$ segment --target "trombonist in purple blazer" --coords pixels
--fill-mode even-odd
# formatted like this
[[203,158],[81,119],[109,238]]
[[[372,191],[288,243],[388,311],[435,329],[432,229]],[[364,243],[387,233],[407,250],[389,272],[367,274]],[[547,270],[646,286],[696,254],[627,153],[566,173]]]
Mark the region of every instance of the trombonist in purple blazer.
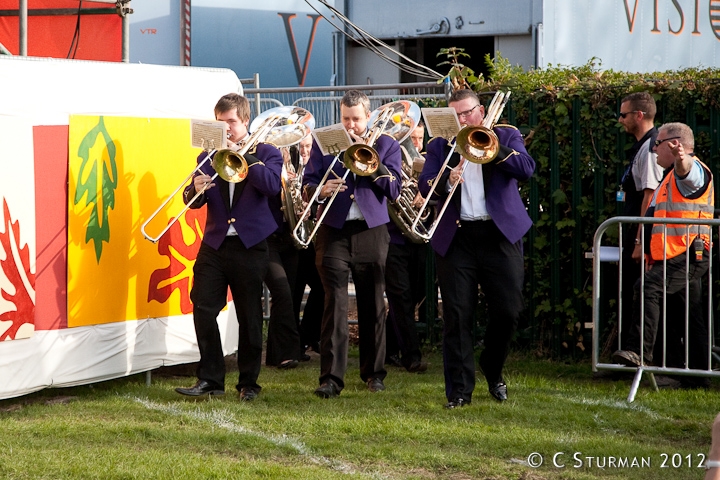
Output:
[[[488,323],[484,341],[485,347],[480,356],[480,366],[486,378],[491,396],[501,402],[507,400],[507,390],[502,371],[523,305],[524,264],[522,238],[532,225],[518,190],[518,181],[528,180],[534,172],[535,162],[526,151],[521,134],[512,126],[494,128],[500,144],[498,156],[491,163],[481,164],[471,163],[454,152],[444,173],[440,169],[450,151],[448,140],[434,137],[427,145],[426,163],[420,176],[419,187],[421,194],[428,195],[432,184],[438,174],[443,174],[434,194],[438,196],[438,210],[442,206],[451,187],[460,182],[431,240],[436,256],[438,279],[443,301],[443,357],[447,408],[457,408],[471,403],[475,382],[473,334],[478,296],[478,283],[481,287],[488,309]],[[472,90],[458,90],[453,93],[448,103],[456,112],[462,125],[481,125],[486,111]],[[463,162],[469,163],[461,177]]]
[[[314,392],[321,398],[336,398],[344,387],[344,376],[347,365],[348,341],[348,280],[351,272],[356,292],[360,346],[360,376],[371,392],[384,390],[385,331],[384,272],[389,243],[387,199],[396,199],[401,190],[401,152],[398,142],[389,135],[381,134],[372,147],[377,151],[381,164],[375,172],[368,176],[349,174],[344,182],[341,178],[346,170],[341,161],[337,162],[319,194],[318,218],[328,208],[315,240],[316,264],[325,292],[325,303],[321,328],[320,351],[321,360],[320,385]],[[355,142],[363,142],[371,115],[369,98],[358,90],[349,90],[341,99],[341,122]],[[334,155],[323,155],[318,145],[314,142],[303,180],[307,197],[311,198],[334,159]],[[336,188],[340,190],[332,204],[328,207],[328,199]]]
[[[191,294],[194,324],[201,358],[197,368],[198,382],[193,387],[175,389],[178,393],[189,396],[220,395],[224,393],[226,372],[217,316],[227,302],[227,288],[231,289],[239,326],[239,334],[237,358],[239,373],[237,387],[242,401],[254,401],[261,389],[257,382],[261,366],[262,342],[262,282],[268,268],[269,259],[266,238],[278,228],[268,204],[268,198],[280,194],[282,158],[280,150],[269,144],[259,143],[249,149],[244,157],[248,164],[247,177],[239,183],[230,183],[217,176],[190,208],[208,207],[203,239],[193,268],[194,278]],[[235,93],[222,96],[215,107],[216,120],[228,123],[230,143],[237,144],[248,138],[250,107],[246,98]],[[211,179],[215,172],[210,162],[206,162],[184,191],[184,200],[187,204]],[[198,164],[207,156],[206,152],[198,156]]]

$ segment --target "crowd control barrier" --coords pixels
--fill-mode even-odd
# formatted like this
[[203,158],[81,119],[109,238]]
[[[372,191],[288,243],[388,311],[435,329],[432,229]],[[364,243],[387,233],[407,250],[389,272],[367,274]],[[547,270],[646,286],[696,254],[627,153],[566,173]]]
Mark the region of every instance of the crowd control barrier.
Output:
[[[716,238],[720,228],[720,219],[660,219],[648,217],[627,217],[619,216],[604,221],[597,229],[594,237],[592,254],[593,266],[592,323],[593,331],[592,366],[593,372],[600,370],[636,372],[626,401],[633,402],[637,393],[643,373],[648,372],[653,388],[658,389],[653,374],[707,377],[720,377],[720,371],[713,370],[713,360],[718,358],[714,350],[713,272],[717,261],[717,242],[712,244],[708,258],[709,266],[707,273],[703,275],[702,283],[705,317],[701,320],[706,323],[709,334],[707,345],[707,364],[700,368],[688,368],[691,352],[694,347],[690,341],[683,340],[684,354],[684,367],[667,366],[667,333],[669,323],[680,321],[677,317],[669,318],[667,308],[668,294],[664,287],[661,303],[661,314],[659,319],[657,340],[661,345],[661,356],[655,355],[652,364],[647,364],[641,351],[642,367],[629,367],[614,363],[609,359],[601,359],[601,336],[608,325],[603,325],[600,321],[611,317],[606,298],[617,293],[617,308],[616,313],[617,327],[616,350],[620,350],[623,345],[623,339],[632,323],[632,318],[623,318],[622,290],[635,287],[622,280],[623,256],[619,254],[625,247],[622,242],[624,228],[629,228],[631,224],[649,224],[664,225],[665,230],[670,225],[680,224],[685,226],[686,236],[694,225],[710,226],[712,238]],[[601,272],[609,270],[601,268],[602,261],[617,263],[617,292],[602,291],[603,280]],[[617,226],[619,247],[615,256],[608,256],[608,247],[602,245],[606,232]],[[689,305],[685,301],[684,316],[684,339],[689,339],[690,315]],[[686,255],[685,286],[686,299],[690,287],[687,271],[690,255]],[[644,289],[640,288],[640,318],[644,317]],[[641,243],[645,252],[645,245],[650,242],[650,237],[641,228]],[[642,324],[640,342],[642,346],[646,328]],[[644,288],[645,276],[641,275],[639,280]]]

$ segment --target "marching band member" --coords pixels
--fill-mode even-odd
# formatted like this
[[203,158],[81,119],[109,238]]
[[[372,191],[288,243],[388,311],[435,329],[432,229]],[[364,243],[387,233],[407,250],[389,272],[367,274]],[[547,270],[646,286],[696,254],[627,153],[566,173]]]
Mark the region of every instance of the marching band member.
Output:
[[[269,199],[269,205],[278,227],[268,238],[269,258],[269,268],[265,277],[264,282],[270,292],[271,302],[271,310],[268,325],[265,364],[286,370],[297,367],[301,352],[300,338],[295,315],[292,286],[294,286],[297,273],[299,257],[298,250],[294,244],[290,227],[282,211],[283,204],[281,196],[285,193],[281,193]],[[287,165],[292,163],[289,146],[281,149],[287,169],[292,170]]]
[[[426,321],[423,304],[426,300],[426,263],[429,246],[425,243],[415,243],[404,235],[403,231],[393,222],[389,222],[390,243],[386,265],[386,295],[388,302],[387,327],[387,363],[400,365],[411,373],[420,373],[427,370],[427,363],[422,360],[422,355],[415,317],[415,310],[419,306],[419,320]],[[424,157],[423,151],[425,127],[420,121],[403,143],[403,147],[410,147],[407,142],[411,142],[412,148],[407,151]],[[413,203],[417,208],[422,204],[423,200],[418,192]]]
[[[309,360],[310,356],[305,353],[309,348],[319,354],[319,344],[325,294],[315,263],[316,255],[314,241],[310,241],[308,248],[299,250],[299,257],[297,274],[294,289],[294,305],[296,322],[299,326],[301,345],[301,360]],[[312,136],[308,136],[298,144],[299,160],[304,168],[309,160],[313,142]],[[302,320],[300,320],[300,312],[306,285],[310,288],[303,311]]]
[[[344,387],[344,377],[347,365],[348,341],[348,280],[351,272],[356,292],[360,343],[360,376],[371,392],[384,390],[385,331],[384,274],[389,238],[386,225],[389,221],[386,199],[394,199],[399,195],[401,186],[401,154],[399,144],[390,135],[381,135],[372,147],[377,151],[381,162],[377,171],[367,176],[348,175],[346,182],[341,179],[345,171],[341,162],[336,162],[333,171],[337,176],[325,182],[319,194],[318,216],[327,207],[323,204],[336,188],[339,193],[329,208],[319,229],[315,243],[316,263],[325,291],[325,303],[321,330],[320,351],[321,358],[320,385],[315,391],[316,395],[323,398],[337,397]],[[363,142],[371,112],[369,98],[359,90],[349,90],[343,97],[341,103],[341,122],[355,142]],[[318,145],[314,144],[303,180],[308,198],[312,198],[315,190],[334,159],[333,155],[323,155]]]
[[[435,177],[442,175],[434,194],[440,195],[439,205],[454,184],[460,183],[430,242],[436,253],[437,271],[442,298],[444,323],[443,344],[446,408],[457,408],[471,403],[475,382],[473,335],[478,297],[478,283],[482,288],[488,309],[488,323],[480,363],[492,396],[500,402],[507,400],[507,389],[502,371],[523,305],[522,295],[524,271],[522,238],[532,224],[518,191],[518,181],[528,180],[534,172],[535,162],[526,151],[521,134],[513,127],[495,129],[500,145],[496,159],[486,164],[469,163],[461,177],[463,163],[468,161],[454,152],[449,165],[453,169],[439,172],[450,150],[447,140],[437,137],[428,142],[426,161],[419,182],[420,193],[427,197]],[[486,113],[473,90],[454,91],[448,103],[457,113],[462,125],[480,126]]]
[[[248,401],[255,399],[261,389],[257,382],[261,366],[262,342],[262,285],[268,266],[268,248],[266,239],[278,228],[268,205],[268,198],[275,196],[280,192],[281,155],[278,149],[268,144],[259,143],[244,156],[248,164],[247,178],[239,183],[229,183],[218,176],[190,207],[197,208],[207,205],[207,218],[202,242],[193,268],[194,280],[191,295],[193,306],[193,317],[200,355],[197,371],[198,380],[193,387],[175,389],[179,394],[191,396],[224,395],[226,370],[217,316],[227,302],[227,288],[231,290],[239,324],[239,334],[237,358],[239,373],[237,387],[241,400]],[[226,122],[229,128],[229,141],[237,143],[247,138],[250,115],[249,103],[245,97],[232,93],[220,98],[214,109],[216,120]],[[210,162],[206,162],[194,176],[190,185],[185,188],[183,197],[186,204],[210,182],[214,172]],[[198,159],[199,164],[207,154],[202,153]]]

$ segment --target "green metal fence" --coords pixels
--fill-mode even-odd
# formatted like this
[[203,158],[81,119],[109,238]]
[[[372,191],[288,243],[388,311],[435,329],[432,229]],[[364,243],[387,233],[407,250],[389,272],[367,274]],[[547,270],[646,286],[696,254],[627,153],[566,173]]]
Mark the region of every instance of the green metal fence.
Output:
[[[544,345],[551,355],[563,354],[588,355],[591,335],[584,325],[592,323],[592,310],[588,295],[591,289],[592,263],[585,256],[593,242],[592,233],[609,216],[620,215],[623,207],[615,201],[614,195],[626,166],[624,150],[635,142],[618,123],[615,135],[615,150],[608,152],[597,150],[584,128],[580,117],[581,103],[576,98],[570,109],[571,122],[568,131],[558,132],[550,127],[544,134],[550,139],[548,151],[540,152],[530,143],[528,150],[533,157],[546,154],[549,158],[547,171],[539,169],[523,191],[534,226],[526,237],[525,250],[528,275],[526,279],[527,324],[521,334],[526,344],[534,346]],[[703,118],[695,113],[695,103],[689,102],[683,115],[669,108],[662,98],[658,103],[656,125],[678,121],[688,124],[695,133],[697,155],[717,177],[720,154],[720,111],[713,109]],[[607,171],[602,168],[589,169],[583,163],[583,153],[591,150],[597,159],[614,159],[614,168]],[[546,256],[545,250],[539,251],[535,244],[538,236],[545,236],[549,245],[549,260],[546,271],[537,272],[534,265]],[[517,125],[526,136],[538,127],[538,105],[530,103],[527,125]],[[556,139],[561,133],[571,144],[571,158],[560,158]],[[569,304],[576,313],[576,331],[570,336],[568,319],[559,314],[559,310],[567,311]],[[538,311],[538,300],[534,295],[542,283],[549,284],[549,294],[541,300],[550,302]],[[550,201],[563,187],[571,192],[566,197],[567,203]],[[538,227],[539,216],[544,212],[543,205],[549,205],[549,222]],[[560,225],[572,224],[570,239],[562,237]],[[517,121],[512,103],[508,109],[508,122],[513,125]],[[713,272],[714,293],[717,298],[719,272]],[[547,187],[541,189],[538,179],[540,175],[547,178]],[[570,172],[571,178],[561,178],[562,172]],[[621,104],[618,100],[613,111],[618,112]],[[717,205],[719,192],[715,188]],[[576,343],[567,346],[568,340]]]

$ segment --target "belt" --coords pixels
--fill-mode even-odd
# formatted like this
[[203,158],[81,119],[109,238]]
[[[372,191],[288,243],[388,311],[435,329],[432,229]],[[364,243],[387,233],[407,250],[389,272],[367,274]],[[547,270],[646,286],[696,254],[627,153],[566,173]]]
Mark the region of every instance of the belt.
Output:
[[470,220],[467,220],[461,219],[461,223],[468,223],[490,221],[492,218],[489,214],[487,215],[483,215],[474,219]]

